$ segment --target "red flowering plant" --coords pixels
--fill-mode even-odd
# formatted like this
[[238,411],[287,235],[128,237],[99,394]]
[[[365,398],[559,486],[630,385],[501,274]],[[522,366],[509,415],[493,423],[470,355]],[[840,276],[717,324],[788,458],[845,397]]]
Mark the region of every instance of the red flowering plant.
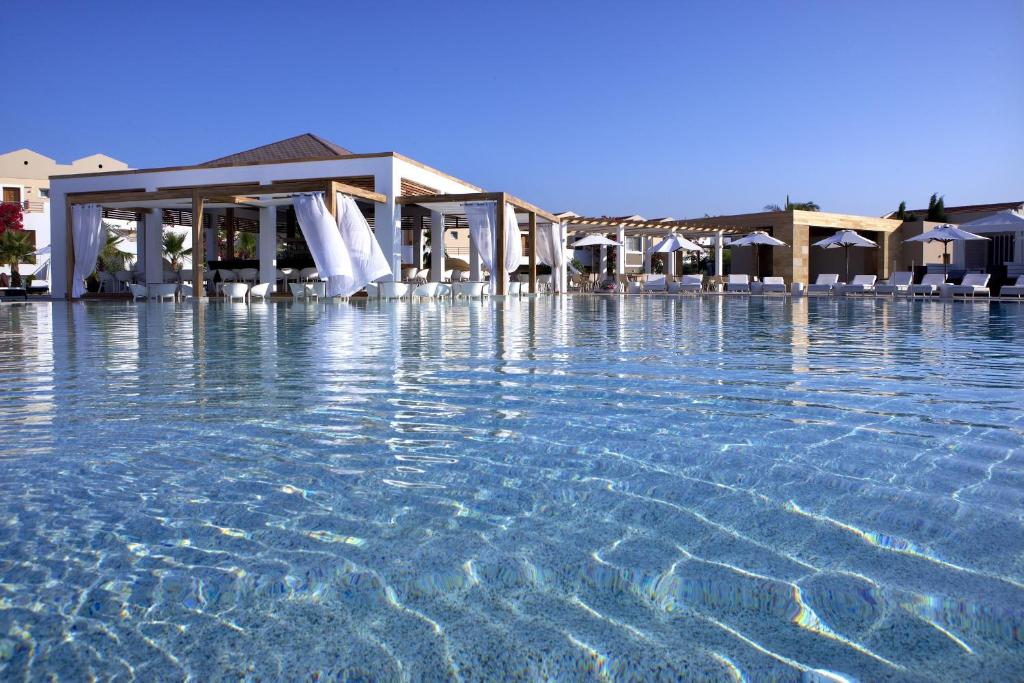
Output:
[[18,288],[21,284],[21,278],[18,268],[18,264],[30,260],[35,250],[34,241],[31,234],[24,230],[22,208],[20,204],[12,203],[2,203],[0,207],[0,264],[9,265],[11,272],[11,285]]

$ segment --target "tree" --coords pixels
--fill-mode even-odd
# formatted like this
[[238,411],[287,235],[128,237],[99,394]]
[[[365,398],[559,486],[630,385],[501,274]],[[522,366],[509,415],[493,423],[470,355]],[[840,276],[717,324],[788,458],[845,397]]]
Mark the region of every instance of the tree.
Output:
[[11,287],[21,287],[21,276],[18,269],[18,264],[29,260],[33,255],[35,248],[33,237],[28,231],[7,229],[0,233],[0,263],[11,266]]
[[104,224],[106,232],[106,240],[104,246],[101,250],[97,260],[97,270],[112,273],[129,270],[135,257],[131,253],[123,251],[120,246],[124,240],[111,229],[109,225]]
[[21,205],[16,203],[4,203],[0,205],[0,234],[10,230],[16,231],[20,231],[24,229],[23,222],[23,213]]
[[183,264],[183,259],[187,256],[191,255],[193,249],[184,247],[186,234],[171,231],[165,233],[162,240],[163,246],[163,254],[170,263],[172,270],[180,270]]
[[944,196],[938,195],[938,193],[933,193],[930,198],[926,216],[926,220],[936,222],[948,223],[948,219],[944,205]]
[[257,246],[257,239],[255,234],[250,232],[241,232],[236,236],[235,253],[236,258],[247,259],[252,259],[256,258]]
[[916,221],[917,219],[916,215],[912,213],[908,213],[906,210],[906,202],[902,200],[893,216],[894,218],[905,222]]
[[820,206],[813,201],[799,202],[792,202],[787,194],[785,205],[781,206],[777,204],[769,204],[764,206],[764,211],[778,212],[794,210],[798,210],[815,212],[820,211]]

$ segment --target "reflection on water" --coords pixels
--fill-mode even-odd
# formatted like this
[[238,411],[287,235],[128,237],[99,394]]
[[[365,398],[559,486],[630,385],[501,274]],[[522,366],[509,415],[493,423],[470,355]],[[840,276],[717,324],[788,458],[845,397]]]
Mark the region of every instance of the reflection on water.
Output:
[[821,299],[580,297],[478,303],[89,304],[0,307],[0,474],[0,679],[98,678],[177,679],[622,679],[799,680],[817,669],[864,680],[1011,680],[1024,670],[1024,519],[1024,353],[1024,305]]

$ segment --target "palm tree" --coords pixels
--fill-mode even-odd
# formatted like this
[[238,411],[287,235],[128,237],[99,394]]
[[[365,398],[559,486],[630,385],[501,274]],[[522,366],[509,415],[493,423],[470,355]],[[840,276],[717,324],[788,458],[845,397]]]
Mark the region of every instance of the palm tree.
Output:
[[820,206],[813,201],[799,202],[794,202],[790,201],[789,195],[787,195],[785,205],[781,206],[777,204],[769,204],[764,206],[764,211],[777,212],[796,210],[816,212],[820,211]]
[[192,249],[184,247],[186,236],[184,233],[179,233],[171,231],[164,234],[162,239],[163,253],[169,262],[172,270],[180,270],[183,264],[183,259],[192,254]]
[[239,232],[236,238],[235,251],[236,258],[248,259],[252,259],[256,257],[257,247],[257,239],[255,234],[250,232]]
[[135,258],[131,253],[121,250],[120,246],[124,240],[111,229],[109,225],[105,224],[106,234],[106,242],[97,259],[97,270],[113,273],[130,269],[131,265]]
[[21,287],[21,276],[18,269],[18,263],[30,261],[35,251],[32,235],[28,231],[20,230],[6,230],[0,234],[0,263],[11,266],[11,287]]

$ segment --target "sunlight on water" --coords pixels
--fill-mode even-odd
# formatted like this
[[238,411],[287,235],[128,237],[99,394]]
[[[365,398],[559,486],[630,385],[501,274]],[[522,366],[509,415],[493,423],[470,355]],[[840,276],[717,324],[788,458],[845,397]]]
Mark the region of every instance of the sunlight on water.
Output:
[[581,297],[496,302],[178,304],[66,303],[1,306],[0,325],[0,680],[119,679],[922,681],[1015,680],[1024,667],[1024,304],[825,299]]

